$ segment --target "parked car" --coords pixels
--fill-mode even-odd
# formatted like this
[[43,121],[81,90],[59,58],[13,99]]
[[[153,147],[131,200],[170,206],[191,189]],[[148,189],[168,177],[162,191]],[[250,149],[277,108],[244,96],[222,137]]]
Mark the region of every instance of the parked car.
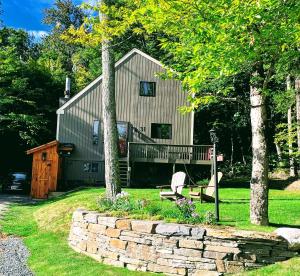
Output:
[[30,180],[28,174],[24,172],[13,172],[8,175],[7,179],[3,182],[2,186],[2,190],[3,192],[12,191],[27,193],[29,193],[30,189]]

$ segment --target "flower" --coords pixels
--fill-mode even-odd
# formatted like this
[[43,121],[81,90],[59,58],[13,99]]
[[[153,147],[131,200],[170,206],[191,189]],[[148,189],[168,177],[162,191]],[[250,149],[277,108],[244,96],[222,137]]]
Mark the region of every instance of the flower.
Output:
[[129,193],[128,193],[124,191],[121,191],[123,192],[119,193],[116,195],[116,199],[127,197],[129,196]]

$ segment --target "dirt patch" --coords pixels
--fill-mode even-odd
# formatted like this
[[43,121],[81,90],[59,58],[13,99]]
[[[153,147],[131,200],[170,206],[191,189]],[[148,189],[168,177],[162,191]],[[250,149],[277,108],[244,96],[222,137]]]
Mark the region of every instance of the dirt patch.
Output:
[[285,188],[285,190],[292,191],[300,191],[300,180],[295,180],[297,181],[294,181]]

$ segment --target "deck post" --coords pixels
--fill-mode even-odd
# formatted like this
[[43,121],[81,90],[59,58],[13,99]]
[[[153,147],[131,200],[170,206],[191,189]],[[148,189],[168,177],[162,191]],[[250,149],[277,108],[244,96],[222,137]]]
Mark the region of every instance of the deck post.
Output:
[[176,163],[174,163],[173,166],[173,174],[175,174],[176,170]]

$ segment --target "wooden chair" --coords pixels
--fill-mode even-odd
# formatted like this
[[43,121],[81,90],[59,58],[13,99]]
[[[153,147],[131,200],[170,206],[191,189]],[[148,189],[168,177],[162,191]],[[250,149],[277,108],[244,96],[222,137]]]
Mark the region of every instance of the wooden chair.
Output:
[[[215,190],[214,179],[214,175],[213,175],[210,180],[208,185],[201,185],[199,186],[195,185],[189,186],[190,188],[190,190],[189,194],[192,200],[195,199],[199,199],[202,204],[203,201],[210,202],[214,202],[215,200],[214,196]],[[218,172],[218,183],[219,183],[223,175],[221,172]],[[201,190],[199,191],[194,191],[194,188],[197,188]]]
[[[184,186],[186,175],[184,172],[176,172],[172,177],[171,186],[167,185],[161,186],[157,186],[157,188],[160,188],[160,199],[162,200],[164,199],[175,200],[179,198],[183,198],[182,191]],[[171,189],[171,191],[165,191],[165,192],[162,190],[167,188]]]

